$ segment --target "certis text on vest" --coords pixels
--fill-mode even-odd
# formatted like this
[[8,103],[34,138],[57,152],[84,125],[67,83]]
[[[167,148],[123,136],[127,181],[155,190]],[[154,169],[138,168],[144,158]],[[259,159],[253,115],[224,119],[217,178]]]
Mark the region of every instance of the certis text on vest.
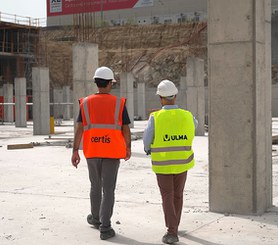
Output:
[[111,138],[107,135],[105,135],[101,137],[93,137],[95,136],[91,137],[91,142],[96,143],[109,143],[111,142]]
[[187,140],[187,136],[185,135],[171,135],[165,134],[163,137],[163,141],[174,141],[183,140]]

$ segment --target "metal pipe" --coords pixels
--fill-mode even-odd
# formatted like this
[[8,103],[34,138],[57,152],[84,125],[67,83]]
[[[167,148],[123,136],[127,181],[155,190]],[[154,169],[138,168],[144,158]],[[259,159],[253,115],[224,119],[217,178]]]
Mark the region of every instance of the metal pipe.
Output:
[[[58,103],[49,103],[49,105],[73,105],[73,103],[65,102],[62,102]],[[5,102],[6,103],[0,102],[0,105],[15,105],[15,103],[11,103]],[[33,103],[26,103],[26,105],[33,105]]]

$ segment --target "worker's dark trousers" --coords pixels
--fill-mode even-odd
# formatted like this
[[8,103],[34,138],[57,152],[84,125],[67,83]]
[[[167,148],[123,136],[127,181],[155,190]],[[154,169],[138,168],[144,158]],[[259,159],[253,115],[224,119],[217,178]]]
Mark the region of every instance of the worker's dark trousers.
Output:
[[166,227],[168,228],[167,233],[178,235],[177,234],[180,221],[183,204],[183,192],[187,176],[187,171],[180,174],[157,174],[157,180],[160,190],[162,198],[162,202],[163,208]]
[[112,159],[92,158],[87,160],[88,167],[89,173],[89,177],[91,184],[90,196],[91,206],[91,212],[94,218],[101,222],[100,229],[101,231],[105,231],[111,229],[111,218],[113,213],[114,199],[115,201],[114,194],[117,179],[117,175],[119,167],[120,159]]

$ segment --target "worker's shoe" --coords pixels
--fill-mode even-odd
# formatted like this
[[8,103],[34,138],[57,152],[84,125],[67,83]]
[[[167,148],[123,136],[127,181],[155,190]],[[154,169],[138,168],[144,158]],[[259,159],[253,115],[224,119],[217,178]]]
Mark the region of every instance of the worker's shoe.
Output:
[[89,214],[87,217],[87,222],[91,225],[93,225],[96,229],[100,229],[99,228],[101,224],[100,221],[94,218],[92,214]]
[[112,228],[109,230],[105,231],[101,231],[100,234],[100,239],[102,240],[106,240],[115,236],[115,232]]
[[162,241],[163,243],[167,244],[171,244],[179,241],[178,236],[173,234],[167,233],[163,236]]

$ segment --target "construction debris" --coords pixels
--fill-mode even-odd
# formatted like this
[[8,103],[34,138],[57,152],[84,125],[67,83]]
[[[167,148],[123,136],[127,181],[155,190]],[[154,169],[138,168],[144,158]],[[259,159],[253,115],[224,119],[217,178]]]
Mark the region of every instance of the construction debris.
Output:
[[7,149],[9,150],[18,149],[23,149],[32,148],[34,147],[33,143],[30,143],[26,144],[17,144],[7,145]]
[[72,148],[67,146],[70,144],[71,144],[71,142],[65,141],[56,141],[52,142],[46,141],[44,142],[33,142],[34,146],[37,146],[35,147],[40,146],[65,146],[67,148]]
[[46,140],[64,140],[70,142],[74,141],[73,140],[73,137],[54,137],[51,135],[49,135],[48,138],[43,138]]

